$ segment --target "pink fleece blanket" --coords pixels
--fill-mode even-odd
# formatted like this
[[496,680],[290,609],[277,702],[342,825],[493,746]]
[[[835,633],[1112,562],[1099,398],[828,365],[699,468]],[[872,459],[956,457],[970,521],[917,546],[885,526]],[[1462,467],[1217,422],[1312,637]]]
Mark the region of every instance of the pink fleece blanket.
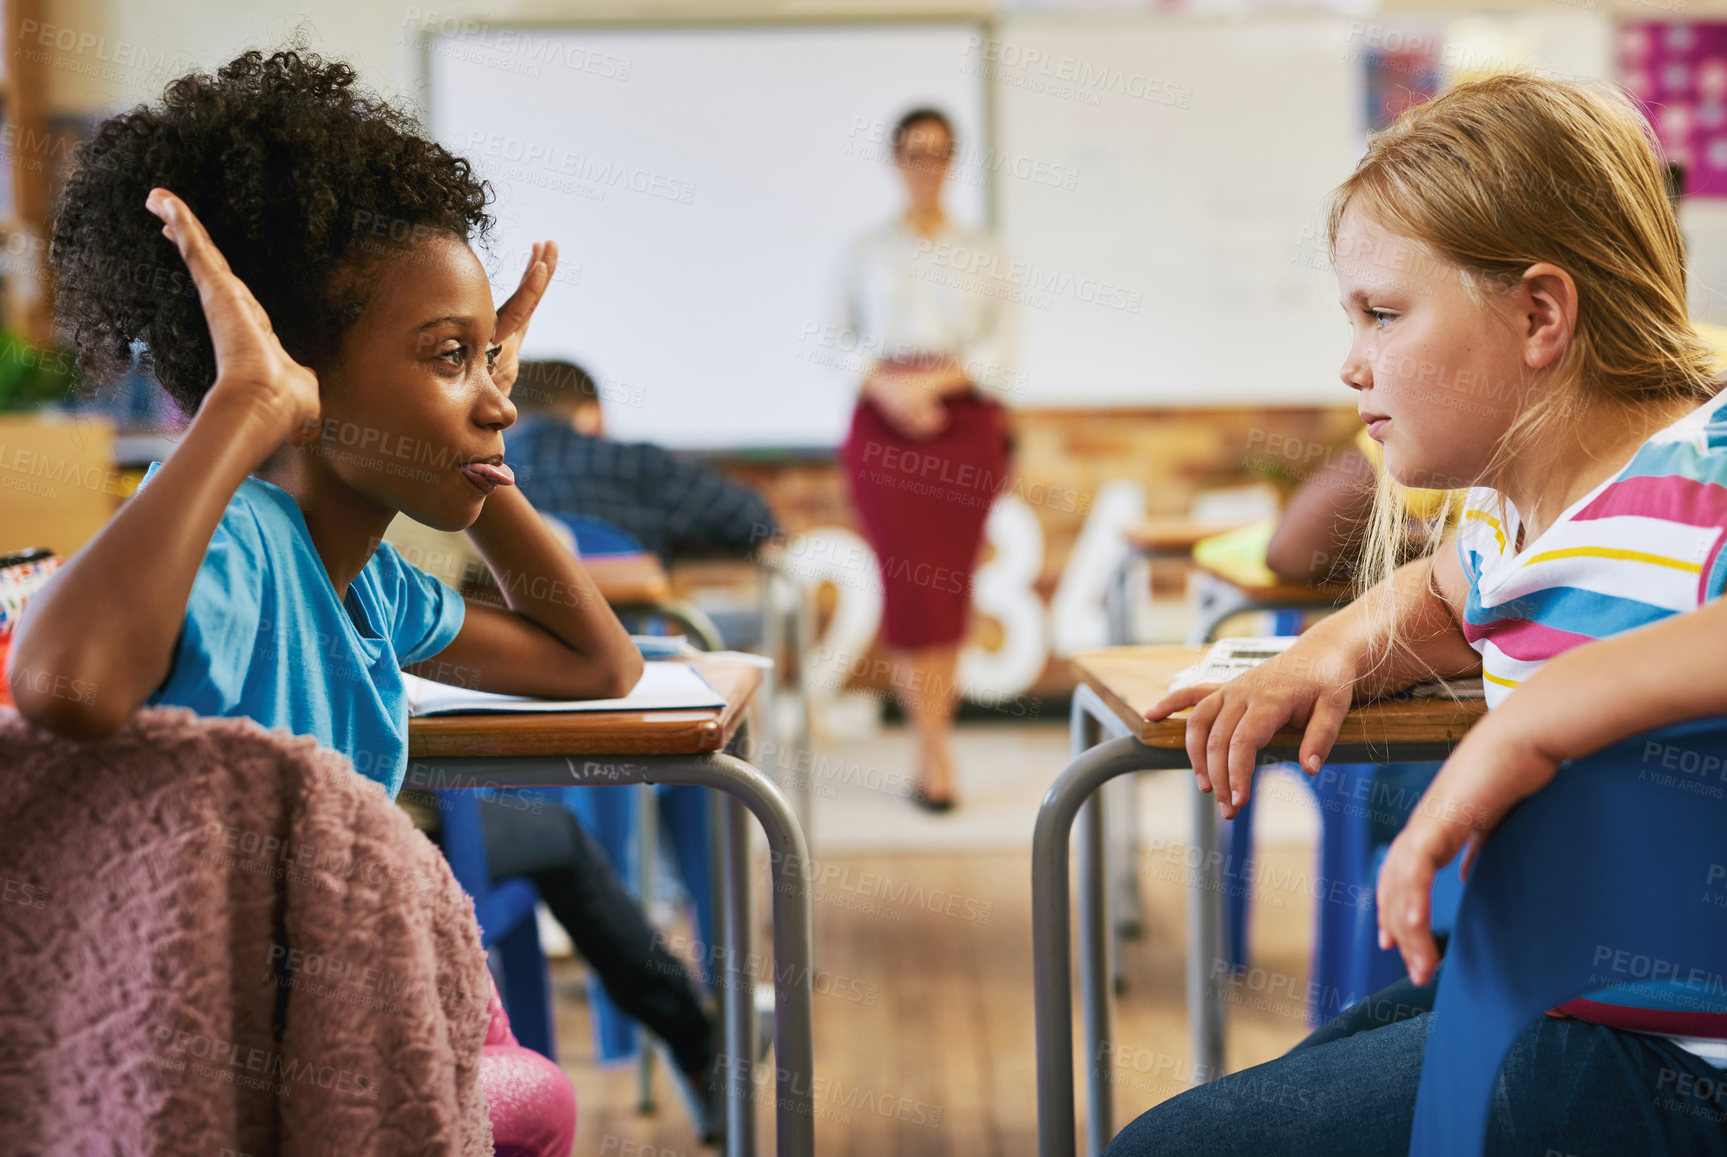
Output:
[[16,712],[0,710],[0,1154],[109,1153],[477,1155],[493,1152],[479,1063],[488,1025],[488,979],[472,908],[432,843],[338,754],[246,720],[198,719],[179,707],[140,711],[118,736],[96,743],[73,744],[28,726]]

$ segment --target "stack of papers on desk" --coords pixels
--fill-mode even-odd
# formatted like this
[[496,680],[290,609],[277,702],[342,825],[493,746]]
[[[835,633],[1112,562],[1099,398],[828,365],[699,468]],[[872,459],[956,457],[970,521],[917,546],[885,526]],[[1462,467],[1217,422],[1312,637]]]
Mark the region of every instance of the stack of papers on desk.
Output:
[[709,709],[724,707],[726,702],[691,664],[678,662],[652,661],[645,663],[643,676],[629,695],[623,698],[561,701],[490,693],[439,683],[403,673],[410,716],[462,713],[506,712],[580,712]]
[[[1180,672],[1171,680],[1170,689],[1176,690],[1191,686],[1226,682],[1287,650],[1297,639],[1293,636],[1226,638],[1215,643],[1199,663]],[[1483,680],[1476,677],[1421,684],[1408,690],[1404,695],[1416,698],[1484,698]]]

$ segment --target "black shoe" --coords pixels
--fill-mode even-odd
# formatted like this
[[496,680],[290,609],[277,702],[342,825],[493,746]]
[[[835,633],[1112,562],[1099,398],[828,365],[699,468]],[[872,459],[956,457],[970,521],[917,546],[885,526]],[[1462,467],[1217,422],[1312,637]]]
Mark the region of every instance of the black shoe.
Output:
[[916,783],[907,797],[916,805],[926,811],[936,814],[942,814],[952,811],[956,805],[956,801],[950,796],[938,798],[930,796],[922,783]]
[[697,1138],[703,1146],[718,1148],[724,1146],[726,1120],[725,1078],[718,1070],[717,1060],[698,1073],[687,1073],[675,1065],[671,1065],[680,1092],[690,1113]]

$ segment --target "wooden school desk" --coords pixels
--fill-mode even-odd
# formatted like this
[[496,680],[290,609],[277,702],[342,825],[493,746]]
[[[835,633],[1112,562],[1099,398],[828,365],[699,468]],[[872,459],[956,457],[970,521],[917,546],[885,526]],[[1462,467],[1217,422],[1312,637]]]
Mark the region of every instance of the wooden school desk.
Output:
[[1159,516],[1144,520],[1126,528],[1122,533],[1127,549],[1113,572],[1105,589],[1105,607],[1108,643],[1113,646],[1135,643],[1132,630],[1132,586],[1140,564],[1154,565],[1160,561],[1187,561],[1198,543],[1210,537],[1237,528],[1240,524],[1202,522],[1186,516]]
[[416,789],[585,786],[657,783],[705,785],[727,793],[721,836],[722,900],[717,914],[723,949],[719,980],[724,1008],[726,1073],[729,1079],[727,1157],[747,1157],[755,1152],[752,1071],[755,1047],[754,978],[748,974],[750,907],[747,807],[761,823],[770,846],[774,954],[777,1153],[782,1157],[809,1157],[813,1152],[812,1079],[811,894],[806,840],[790,806],[773,783],[748,763],[726,752],[763,677],[760,666],[735,660],[698,658],[691,661],[727,702],[723,708],[676,711],[622,711],[575,713],[502,713],[414,717],[409,722],[409,765],[404,787]]
[[1292,584],[1281,579],[1265,564],[1266,548],[1274,524],[1261,523],[1221,535],[1213,535],[1194,546],[1192,559],[1197,570],[1197,616],[1187,640],[1191,645],[1211,644],[1225,621],[1235,616],[1254,612],[1323,611],[1337,607],[1352,597],[1348,586],[1333,584]]
[[[1036,821],[1032,860],[1033,930],[1039,1148],[1042,1157],[1073,1155],[1075,1140],[1069,938],[1068,851],[1075,817],[1083,813],[1078,835],[1081,997],[1088,1066],[1088,1152],[1098,1154],[1111,1137],[1113,1107],[1105,1057],[1110,1040],[1107,919],[1103,857],[1104,815],[1094,794],[1107,780],[1139,770],[1188,769],[1184,711],[1172,719],[1147,723],[1143,713],[1165,695],[1173,675],[1202,659],[1202,649],[1164,646],[1115,648],[1078,656],[1073,660],[1081,680],[1072,707],[1072,760],[1048,790]],[[1222,989],[1211,980],[1213,962],[1223,958],[1218,808],[1190,775],[1193,842],[1199,865],[1189,880],[1186,986],[1194,1073],[1220,1073],[1224,1060]],[[1486,708],[1483,699],[1391,699],[1354,708],[1345,719],[1328,760],[1339,763],[1442,761]],[[1286,728],[1260,754],[1260,764],[1295,760],[1302,735]]]

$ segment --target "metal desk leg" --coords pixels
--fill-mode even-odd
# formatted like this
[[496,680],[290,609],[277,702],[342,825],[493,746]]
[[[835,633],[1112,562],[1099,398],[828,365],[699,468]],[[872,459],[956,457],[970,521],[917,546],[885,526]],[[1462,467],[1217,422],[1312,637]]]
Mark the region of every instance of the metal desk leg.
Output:
[[[1105,806],[1108,834],[1107,855],[1108,885],[1112,920],[1111,934],[1119,952],[1119,941],[1123,938],[1136,938],[1143,933],[1143,900],[1140,887],[1139,865],[1142,840],[1138,801],[1139,793],[1139,777],[1127,776],[1111,782],[1102,789],[1107,802]],[[1118,967],[1115,978],[1118,992],[1125,980]]]
[[[1072,1032],[1068,846],[1076,815],[1101,785],[1113,777],[1137,771],[1187,767],[1186,751],[1145,747],[1134,736],[1124,735],[1103,742],[1076,757],[1052,784],[1040,808],[1033,837],[1032,900],[1039,1154],[1043,1157],[1070,1157],[1075,1151]],[[1189,908],[1197,914],[1188,952],[1190,1016],[1196,1013],[1192,998],[1197,988],[1201,998],[1195,1030],[1195,1081],[1222,1075],[1221,988],[1215,988],[1207,1001],[1204,987],[1211,961],[1220,959],[1221,924],[1215,886],[1207,888],[1204,881],[1219,879],[1220,859],[1216,854],[1215,801],[1195,788],[1195,818],[1203,811],[1208,822],[1196,824],[1195,842],[1205,846]],[[1453,744],[1446,740],[1377,747],[1361,744],[1342,745],[1332,753],[1337,762],[1407,762],[1445,759]],[[1081,988],[1087,1005],[1081,1015],[1090,1036],[1092,1025],[1102,1025],[1099,1042],[1107,1043],[1107,1005],[1098,1005],[1105,988],[1095,983]],[[1081,872],[1081,910],[1094,906],[1101,880],[1095,873]],[[1094,1087],[1108,1076],[1101,1045],[1088,1064],[1088,1076]],[[1282,746],[1261,752],[1261,763],[1291,760],[1296,748]],[[1096,698],[1076,694],[1076,714]],[[1195,903],[1201,890],[1210,896],[1205,904]],[[1195,953],[1192,943],[1211,944]],[[1095,1130],[1088,1130],[1088,1141],[1095,1145]],[[1215,1017],[1204,1005],[1217,1004]]]
[[[725,753],[682,756],[626,756],[603,762],[561,757],[458,757],[410,762],[407,786],[421,789],[652,783],[687,784],[718,789],[753,813],[766,834],[773,868],[772,895],[774,958],[776,1085],[776,1150],[779,1157],[814,1157],[813,1071],[812,885],[807,843],[791,806],[770,779],[745,761]],[[723,898],[719,915],[747,913],[747,825],[729,821],[722,826]],[[729,951],[738,943],[747,943],[747,925],[729,925],[721,934],[728,951],[722,983],[743,992],[753,1005],[753,981],[747,976],[748,958]],[[731,1031],[721,1060],[729,1066],[753,1058],[753,1041],[734,1052]],[[741,867],[746,874],[741,878],[732,870]]]
[[[1039,1152],[1046,1157],[1073,1152],[1075,1128],[1071,986],[1069,870],[1068,861],[1070,836],[1077,811],[1101,783],[1125,772],[1158,765],[1159,757],[1129,735],[1102,743],[1075,758],[1051,786],[1040,809],[1033,838],[1032,877],[1034,992],[1036,1028]],[[1094,983],[1085,1023],[1101,1025],[1102,1020],[1092,1010],[1108,986]],[[1101,874],[1088,873],[1094,885],[1087,906],[1096,912],[1096,885],[1101,885]]]
[[1194,1084],[1204,1083],[1221,1074],[1225,1055],[1223,990],[1215,971],[1217,962],[1224,957],[1222,941],[1221,858],[1219,850],[1218,811],[1214,797],[1199,790],[1196,778],[1189,776],[1193,842],[1199,861],[1189,880],[1186,997]]
[[[651,785],[641,784],[634,788],[639,797],[638,818],[638,839],[640,869],[638,874],[640,899],[645,918],[652,924],[652,907],[656,898],[658,859],[658,821],[657,798]],[[655,1107],[653,1095],[654,1051],[644,1026],[637,1024],[639,1055],[637,1070],[637,1110],[643,1114],[653,1113]]]
[[[1106,787],[1108,803],[1104,806],[1107,840],[1104,857],[1109,899],[1112,981],[1117,992],[1125,989],[1126,977],[1121,968],[1121,938],[1136,938],[1143,932],[1143,903],[1138,872],[1141,845],[1137,779],[1127,778]],[[1135,641],[1133,630],[1133,594],[1140,565],[1154,566],[1157,553],[1128,548],[1112,572],[1104,593],[1108,643],[1112,646],[1129,645]]]
[[[814,1157],[813,1105],[812,894],[807,843],[790,804],[771,781],[753,766],[729,754],[685,757],[635,757],[651,782],[694,783],[728,792],[727,821],[721,830],[725,894],[720,912],[726,917],[725,1001],[741,1001],[748,1012],[727,1016],[727,1063],[747,1074],[754,1049],[753,979],[748,974],[748,955],[735,950],[748,942],[748,834],[742,808],[752,811],[767,835],[772,868],[776,1082],[776,1144],[779,1157]],[[728,1155],[743,1157],[754,1151],[728,1142]]]
[[[742,801],[728,794],[722,804],[722,891],[721,924],[723,931],[721,998],[724,1008],[724,1054],[728,1062],[723,1069],[727,1083],[726,1112],[726,1157],[748,1157],[756,1152],[753,1072],[757,1032],[754,995],[755,978],[750,967],[752,932],[747,815]],[[776,974],[781,965],[776,953]]]
[[[1110,1136],[1109,1128],[1113,1121],[1112,1088],[1107,1081],[1097,1079],[1099,1058],[1109,1056],[1111,955],[1113,940],[1105,876],[1109,846],[1106,841],[1105,793],[1115,782],[1131,782],[1131,777],[1121,777],[1087,800],[1079,812],[1077,855],[1081,903],[1079,915],[1080,977],[1088,1074],[1088,1136],[1092,1152],[1099,1152]],[[1071,710],[1070,738],[1075,757],[1096,745],[1101,738],[1101,722],[1087,710],[1088,702],[1077,697]]]
[[1113,1134],[1113,1097],[1105,1060],[1111,1054],[1110,1039],[1111,1010],[1110,925],[1104,877],[1104,793],[1094,793],[1079,809],[1077,860],[1079,876],[1079,939],[1083,1021],[1088,1091],[1087,1139],[1089,1153],[1099,1154]]
[[619,608],[620,615],[631,611],[663,617],[670,624],[683,627],[693,638],[697,646],[704,651],[718,651],[726,649],[724,640],[710,618],[694,604],[682,599],[670,599],[663,602],[635,608]]
[[1105,588],[1105,618],[1108,644],[1112,646],[1126,645],[1132,642],[1132,576],[1142,556],[1130,549],[1126,551],[1112,572]]

